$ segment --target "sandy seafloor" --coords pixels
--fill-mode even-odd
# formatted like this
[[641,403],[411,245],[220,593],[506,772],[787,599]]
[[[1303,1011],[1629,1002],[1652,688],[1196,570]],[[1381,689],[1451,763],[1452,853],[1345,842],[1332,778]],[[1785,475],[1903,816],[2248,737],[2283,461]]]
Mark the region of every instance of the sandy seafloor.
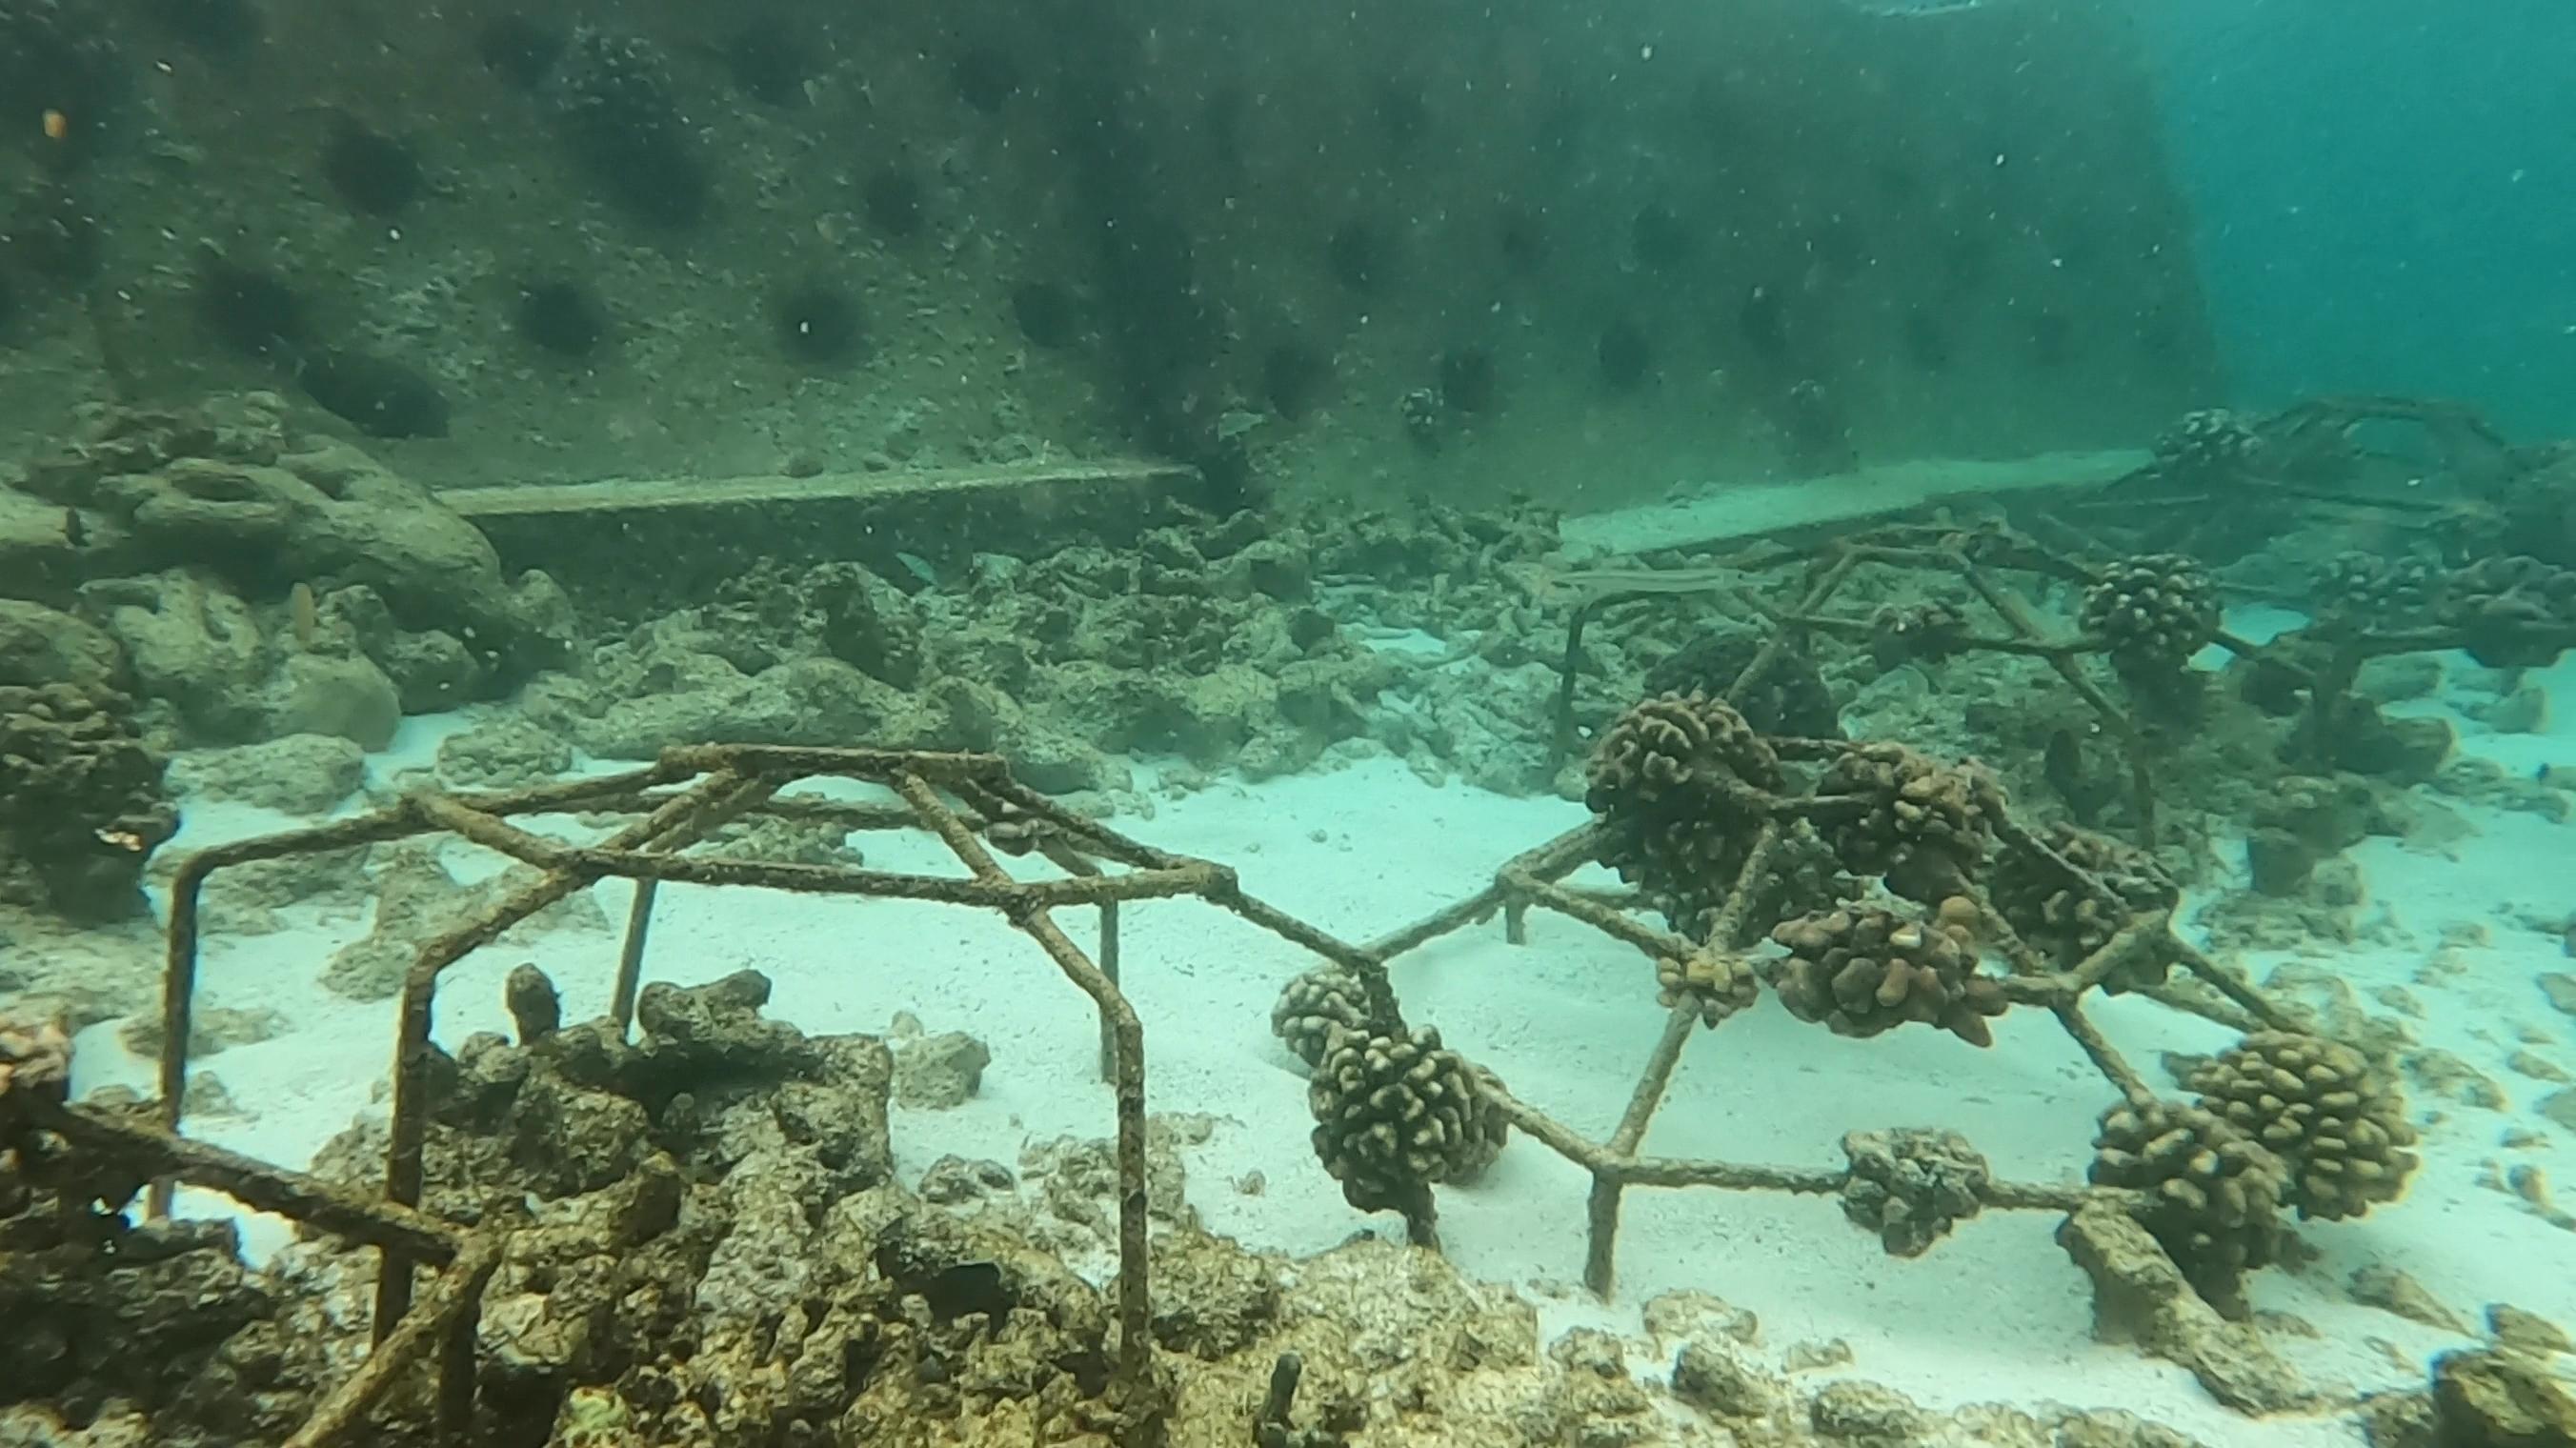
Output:
[[[2089,1286],[2052,1240],[2053,1215],[1990,1213],[1915,1261],[1890,1259],[1829,1200],[1637,1190],[1628,1195],[1615,1306],[1581,1295],[1585,1178],[1535,1143],[1517,1139],[1483,1182],[1440,1194],[1447,1251],[1473,1277],[1522,1285],[1553,1326],[1637,1327],[1639,1303],[1669,1288],[1703,1288],[1760,1315],[1764,1351],[1841,1338],[1853,1361],[1809,1376],[1863,1375],[1937,1407],[1991,1401],[2127,1408],[2217,1444],[2357,1442],[2348,1420],[2247,1421],[2217,1406],[2180,1370],[2092,1339]],[[2358,1222],[2307,1226],[2321,1261],[2256,1279],[2257,1305],[2314,1323],[2319,1338],[2274,1334],[2280,1348],[2318,1381],[2371,1388],[2419,1385],[2429,1355],[2466,1340],[2350,1301],[2341,1286],[2357,1266],[2384,1261],[2411,1274],[2466,1321],[2497,1301],[2576,1324],[2576,1239],[2491,1182],[2501,1162],[2576,1182],[2576,1137],[2531,1110],[2553,1086],[2509,1072],[2504,1058],[2525,1047],[2576,1071],[2576,1019],[2553,1011],[2533,977],[2569,967],[2559,941],[2515,922],[2576,909],[2576,826],[2466,806],[2478,832],[2442,858],[2377,838],[2356,850],[2380,919],[2375,943],[2304,953],[2348,977],[2365,1003],[2382,985],[2408,986],[2428,1010],[2412,1028],[2505,1086],[2508,1110],[2464,1107],[2409,1087],[2427,1158],[2408,1199]],[[1089,1003],[995,916],[935,907],[671,887],[661,894],[647,977],[695,984],[750,966],[775,981],[771,1013],[811,1032],[884,1031],[899,1010],[990,1045],[980,1098],[949,1112],[897,1111],[893,1137],[907,1181],[947,1153],[1016,1165],[1027,1141],[1111,1131]],[[1771,999],[1694,1043],[1646,1145],[1650,1153],[1838,1168],[1844,1131],[1910,1124],[1954,1127],[2013,1178],[2073,1178],[2111,1091],[2045,1014],[2006,1017],[1989,1052],[1924,1029],[1853,1042],[1794,1021]],[[1126,986],[1147,1025],[1151,1109],[1212,1115],[1215,1134],[1188,1154],[1191,1197],[1209,1228],[1260,1247],[1307,1253],[1400,1223],[1351,1211],[1310,1153],[1304,1081],[1267,1026],[1279,986],[1315,961],[1211,906],[1180,900],[1128,907],[1124,921]],[[1578,805],[1429,785],[1395,760],[1161,801],[1156,818],[1116,822],[1153,844],[1234,865],[1249,891],[1350,939],[1370,938],[1480,887],[1502,860],[1582,820]],[[1521,1097],[1597,1137],[1613,1124],[1664,1018],[1646,961],[1573,923],[1540,911],[1522,948],[1491,922],[1400,960],[1395,977],[1409,1016],[1500,1073]],[[393,1002],[351,1003],[317,984],[324,959],[362,920],[208,942],[201,1003],[280,1010],[287,1032],[204,1059],[247,1115],[197,1122],[206,1137],[294,1165],[371,1104],[390,1060]],[[615,931],[558,932],[486,950],[452,970],[439,996],[440,1039],[505,1028],[499,980],[525,958],[545,965],[574,1019],[603,1010],[617,946]],[[2100,1000],[2096,1018],[2155,1080],[2158,1051],[2223,1049],[2226,1031],[2134,998]],[[2502,737],[2462,719],[2463,746],[2520,769],[2576,762],[2576,659],[2549,675],[2560,708],[2546,733]],[[180,851],[290,823],[255,807],[207,803],[189,809]],[[373,765],[380,779],[424,764],[467,717],[416,719]],[[82,1085],[149,1080],[108,1024],[81,1040]],[[863,840],[871,866],[958,871],[926,835]],[[2466,972],[2428,985],[2415,978],[2449,929],[2484,927]],[[608,919],[622,922],[630,886],[611,881],[596,890]],[[461,877],[499,863],[457,843],[446,858]],[[2546,1148],[2507,1149],[2499,1139],[2514,1126],[2550,1132]],[[252,1223],[255,1250],[281,1240],[276,1223]],[[2286,956],[2253,957],[2257,978]],[[1089,915],[1061,917],[1085,940]]]

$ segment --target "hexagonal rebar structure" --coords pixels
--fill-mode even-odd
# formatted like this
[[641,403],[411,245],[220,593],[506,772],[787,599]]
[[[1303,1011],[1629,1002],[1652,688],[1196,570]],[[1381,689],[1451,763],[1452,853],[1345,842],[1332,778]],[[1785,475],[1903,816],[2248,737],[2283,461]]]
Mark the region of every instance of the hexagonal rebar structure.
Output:
[[[2142,844],[2157,844],[2157,809],[2148,741],[2129,709],[2085,675],[2080,660],[2113,651],[2110,642],[2090,635],[2052,636],[2028,606],[1997,580],[1998,571],[2016,571],[2082,587],[2101,580],[2101,569],[1996,522],[1972,527],[1894,524],[1797,548],[1770,543],[1706,564],[1668,569],[1604,568],[1574,570],[1547,578],[1541,592],[1572,603],[1551,732],[1559,761],[1579,747],[1576,701],[1584,631],[1599,611],[1625,602],[1716,595],[1775,628],[1726,692],[1737,698],[1794,642],[1812,633],[1871,638],[1881,627],[1875,619],[1832,615],[1826,609],[1858,568],[1874,564],[1956,576],[2002,622],[2002,633],[1959,633],[1941,641],[1947,652],[1987,652],[2039,658],[2090,708],[2120,747],[2129,770],[2129,800]],[[2326,766],[2362,664],[2376,656],[2493,646],[2562,651],[2576,647],[2576,624],[2536,622],[2461,628],[2319,630],[2327,649],[2316,667],[2305,666],[2222,628],[2210,641],[2240,658],[2255,659],[2307,694],[2304,718],[2290,741],[2296,757],[2310,767]],[[1742,573],[1804,568],[1790,603],[1775,603],[1743,588]]]
[[[1523,944],[1528,910],[1551,910],[1634,947],[1651,961],[1686,961],[1706,955],[1736,968],[1770,925],[1752,917],[1759,883],[1791,832],[1860,808],[1866,797],[1768,792],[1732,782],[1724,790],[1727,811],[1751,823],[1751,842],[1700,942],[1649,924],[1627,912],[1628,900],[1567,886],[1564,878],[1601,855],[1604,826],[1596,821],[1508,861],[1485,890],[1371,944],[1370,953],[1384,962],[1491,915],[1503,913],[1509,938]],[[1978,882],[1964,888],[1979,917],[1981,934],[2012,969],[1995,983],[2011,1006],[2047,1009],[2120,1096],[2136,1103],[2155,1095],[2082,1011],[2083,997],[2117,970],[2158,952],[2219,993],[2219,1005],[2162,986],[2144,989],[2150,998],[2235,1025],[2246,1018],[2272,1029],[2299,1030],[2303,1025],[2250,984],[2171,933],[2170,910],[2136,911],[2096,875],[2067,859],[2008,815],[1994,822],[1998,842],[2045,859],[2122,924],[2081,962],[2053,968],[2019,938]],[[1483,1078],[1513,1126],[1586,1172],[1591,1181],[1584,1284],[1601,1297],[1612,1292],[1619,1209],[1628,1187],[1707,1188],[1833,1195],[1846,1190],[1852,1173],[1642,1156],[1638,1150],[1695,1030],[1724,1020],[1706,996],[1686,990],[1672,1008],[1616,1127],[1605,1140],[1592,1141],[1515,1096],[1488,1071]],[[2072,1212],[2087,1201],[2111,1200],[2135,1209],[2140,1199],[2121,1189],[1998,1182],[1989,1181],[1979,1194],[1982,1207]],[[1781,760],[1820,764],[1862,746],[1842,740],[1766,739]]]
[[[435,1349],[441,1353],[441,1412],[459,1422],[473,1400],[471,1344],[479,1294],[504,1246],[419,1215],[435,989],[443,970],[543,908],[603,878],[638,882],[611,1001],[621,1027],[633,1011],[658,884],[670,882],[926,901],[998,910],[1092,1000],[1101,1020],[1103,1077],[1113,1086],[1117,1131],[1119,1380],[1150,1402],[1152,1350],[1146,1201],[1143,1026],[1118,985],[1117,913],[1125,901],[1188,896],[1216,905],[1359,977],[1372,1018],[1398,1018],[1387,963],[1433,939],[1502,914],[1516,944],[1533,906],[1574,918],[1659,960],[1739,954],[1762,929],[1751,917],[1753,882],[1789,833],[1853,807],[1854,797],[1731,791],[1727,803],[1760,821],[1753,846],[1703,944],[1640,921],[1619,900],[1563,883],[1601,849],[1600,826],[1579,828],[1505,863],[1489,886],[1377,941],[1355,946],[1246,894],[1223,865],[1157,850],[1068,811],[1015,781],[999,756],[732,745],[673,749],[644,769],[517,790],[453,795],[418,791],[373,814],[220,846],[187,857],[172,880],[157,1127],[123,1140],[154,1172],[153,1210],[167,1212],[173,1177],[207,1185],[380,1249],[375,1354],[316,1411],[294,1448],[344,1443],[389,1384]],[[404,982],[395,1047],[392,1118],[382,1201],[316,1182],[298,1195],[275,1183],[311,1180],[230,1159],[260,1176],[208,1174],[211,1149],[179,1139],[204,887],[217,871],[241,864],[433,833],[452,834],[503,853],[537,871],[471,918],[420,944]],[[1593,1143],[1479,1073],[1512,1124],[1592,1177],[1585,1281],[1605,1297],[1612,1290],[1619,1207],[1629,1186],[1838,1193],[1851,1174],[1643,1156],[1637,1151],[1706,1002],[1684,998],[1667,1018],[1616,1131]],[[2081,1012],[2082,995],[2141,952],[2167,951],[2245,1018],[2286,1029],[2297,1025],[2251,986],[2171,937],[2164,912],[2133,915],[2097,952],[2068,969],[2046,967],[1975,888],[1987,935],[2016,970],[1999,983],[2013,1005],[2049,1009],[2124,1098],[2152,1094]],[[728,820],[748,814],[831,821],[853,830],[927,829],[966,867],[963,878],[681,853]],[[2121,1189],[1990,1182],[1980,1192],[1985,1207],[2070,1211],[2088,1201],[2139,1202]],[[514,818],[572,810],[636,816],[596,845],[575,845],[526,830]],[[779,796],[785,786],[812,776],[873,782],[894,792],[895,805]],[[1099,911],[1100,949],[1088,955],[1051,918],[1066,905]],[[1839,741],[1769,740],[1783,758],[1821,762],[1855,746]],[[1063,879],[1016,880],[996,856],[1036,854],[1057,865]],[[2059,856],[2066,875],[2099,901],[2129,915],[2110,887]],[[2008,817],[1996,835],[2017,850],[2050,850]],[[445,1263],[425,1301],[413,1303],[415,1267]],[[2219,1010],[2168,991],[2155,994],[2185,1009]]]
[[[496,851],[538,872],[465,920],[420,944],[404,979],[398,1017],[384,1202],[408,1214],[421,1200],[436,986],[445,969],[555,902],[604,878],[636,881],[610,1012],[622,1029],[631,1022],[658,885],[668,882],[921,901],[998,910],[1092,1000],[1101,1020],[1103,1077],[1114,1088],[1119,1206],[1117,1309],[1121,1379],[1141,1391],[1152,1380],[1142,1023],[1118,986],[1118,907],[1127,900],[1201,898],[1347,968],[1374,965],[1367,953],[1241,892],[1230,869],[1158,850],[1074,814],[1013,779],[1000,756],[872,749],[715,745],[667,750],[652,766],[517,790],[451,794],[422,790],[368,815],[213,847],[185,858],[172,879],[157,1102],[161,1139],[178,1141],[198,969],[203,888],[215,872],[242,864],[444,832]],[[825,820],[856,830],[925,829],[943,841],[966,869],[963,878],[681,853],[730,820],[747,814]],[[414,1325],[413,1268],[442,1257],[419,1239],[359,1236],[382,1251],[370,1371],[390,1375],[438,1335]],[[637,816],[596,844],[578,845],[525,830],[513,818],[574,810]],[[896,795],[896,805],[778,796],[783,787],[811,777],[879,784]],[[1067,905],[1099,911],[1099,951],[1088,955],[1051,917]],[[482,1280],[450,1272],[436,1298],[440,1314],[468,1313]],[[996,854],[1044,856],[1065,878],[1020,881],[1003,870]],[[167,1214],[174,1184],[166,1174],[151,1187],[151,1211]]]

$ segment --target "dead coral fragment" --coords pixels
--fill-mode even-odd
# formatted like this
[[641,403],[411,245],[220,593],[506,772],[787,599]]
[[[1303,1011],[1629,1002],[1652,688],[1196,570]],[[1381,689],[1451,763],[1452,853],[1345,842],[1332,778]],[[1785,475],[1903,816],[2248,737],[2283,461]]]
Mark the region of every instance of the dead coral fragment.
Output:
[[2444,622],[2469,634],[2467,651],[2478,663],[2495,668],[2548,667],[2564,650],[2550,643],[2524,640],[2510,635],[2533,628],[2576,628],[2576,570],[2559,568],[2527,556],[2482,559],[2454,577],[2441,610]]
[[[2138,914],[2172,910],[2180,900],[2180,887],[2150,854],[2113,838],[2060,821],[2040,840],[2056,858],[2037,850],[2007,846],[2000,851],[1991,883],[1993,903],[2013,929],[2055,965],[2068,969],[2088,959]],[[2114,994],[2161,984],[2171,970],[2171,953],[2157,948],[2105,978],[2104,987]],[[2063,865],[2087,872],[2119,898],[2116,906],[2088,890]]]
[[60,1020],[32,1020],[0,1014],[0,1130],[6,1130],[20,1098],[59,1104],[67,1093],[71,1058],[71,1041]]
[[2150,1201],[2140,1220],[2203,1297],[2223,1315],[2241,1319],[2250,1311],[2243,1297],[2243,1273],[2271,1264],[2283,1235],[2281,1212],[2288,1187],[2288,1168],[2278,1157],[2213,1111],[2168,1100],[2116,1105],[2100,1119],[2089,1177],[2096,1184],[2143,1191]]
[[1951,933],[1878,907],[1849,907],[1785,922],[1771,936],[1791,954],[1769,966],[1768,978],[1792,1014],[1805,1021],[1825,1023],[1837,1035],[1871,1037],[1912,1021],[1935,1024],[1979,1048],[1993,1044],[1987,1019],[2002,1013],[2007,1003],[1997,982],[1975,974],[1975,952]]
[[2115,665],[2123,671],[2156,674],[2176,672],[2218,633],[2221,615],[2216,584],[2194,561],[2180,554],[2152,554],[2126,560],[2110,567],[2084,593],[2079,621],[2085,632],[2106,642]]
[[1860,746],[1844,753],[1826,770],[1818,788],[1821,795],[1854,797],[1868,802],[1864,812],[1834,820],[1824,831],[1847,869],[1855,873],[1884,875],[1891,891],[1928,905],[1962,892],[1980,868],[1993,839],[1993,821],[2004,814],[2006,802],[2000,783],[1981,764],[1948,764],[1901,745],[1882,743]]
[[2529,1355],[2494,1349],[2470,1349],[2445,1353],[2434,1361],[2432,1395],[2439,1444],[2464,1448],[2536,1448],[2540,1445],[2576,1442],[2576,1399],[2554,1380],[2544,1362]]
[[1841,1143],[1851,1166],[1841,1194],[1845,1213],[1852,1221],[1879,1234],[1886,1252],[1899,1257],[1919,1257],[1960,1222],[1978,1213],[1991,1173],[1986,1159],[1958,1132],[1930,1129],[1901,1129],[1892,1131],[1846,1133]]
[[1506,1120],[1465,1059],[1442,1047],[1437,1029],[1421,1028],[1391,1035],[1342,1030],[1333,1037],[1310,1087],[1309,1105],[1318,1122],[1312,1136],[1314,1149],[1353,1207],[1365,1211],[1414,1208],[1432,1183],[1469,1180],[1493,1162],[1505,1140]]
[[2200,1105],[2224,1117],[2282,1159],[2290,1171],[2289,1200],[2303,1219],[2336,1220],[2364,1215],[2373,1204],[2397,1199],[2420,1160],[2409,1148],[2418,1138],[2407,1119],[2403,1095],[2393,1078],[2374,1070],[2358,1049],[2322,1038],[2289,1032],[2258,1032],[2193,1072],[2186,1084],[2200,1095]]
[[514,1023],[517,1045],[527,1046],[554,1034],[561,1025],[560,999],[555,985],[541,968],[530,961],[513,968],[505,982],[505,1005]]

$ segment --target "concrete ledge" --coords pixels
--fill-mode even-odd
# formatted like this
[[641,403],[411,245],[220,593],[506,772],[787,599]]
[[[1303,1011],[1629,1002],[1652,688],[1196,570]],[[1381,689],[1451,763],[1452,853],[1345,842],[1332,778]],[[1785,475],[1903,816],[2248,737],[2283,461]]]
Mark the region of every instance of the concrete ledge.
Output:
[[973,552],[1040,553],[1086,536],[1117,545],[1170,518],[1172,503],[1190,498],[1201,485],[1195,469],[1167,462],[1114,459],[902,472],[705,478],[618,478],[578,484],[505,486],[446,490],[439,497],[489,534],[509,569],[542,568],[577,593],[637,604],[696,596],[759,560],[856,560],[901,584],[925,565],[944,578],[962,572]]
[[2151,455],[2140,450],[2050,453],[2009,460],[1925,459],[1868,467],[1851,472],[1793,480],[1720,485],[1683,500],[1567,517],[1562,526],[1567,561],[1726,542],[1822,524],[1872,519],[1928,505],[2046,489],[2082,490],[2102,487],[2148,464]]

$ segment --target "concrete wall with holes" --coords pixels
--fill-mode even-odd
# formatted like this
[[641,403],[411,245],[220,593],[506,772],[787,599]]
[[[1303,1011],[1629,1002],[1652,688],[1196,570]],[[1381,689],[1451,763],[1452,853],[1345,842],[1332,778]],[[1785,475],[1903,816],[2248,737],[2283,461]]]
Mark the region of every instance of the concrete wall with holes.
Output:
[[[8,318],[0,324],[0,446],[32,446],[72,400],[275,384],[339,409],[401,465],[437,483],[902,467],[1078,454],[1247,449],[1261,476],[1295,491],[1614,503],[1693,479],[1828,470],[1855,460],[2137,443],[2212,387],[2210,330],[2133,37],[2092,3],[2032,4],[1896,21],[1807,0],[1613,7],[1527,0],[1311,8],[1230,0],[962,0],[934,7],[723,6],[644,0],[592,12],[592,35],[502,0],[47,0],[52,25],[93,16],[96,48],[37,77],[73,133],[10,135],[0,153]],[[23,28],[36,0],[0,0]]]

